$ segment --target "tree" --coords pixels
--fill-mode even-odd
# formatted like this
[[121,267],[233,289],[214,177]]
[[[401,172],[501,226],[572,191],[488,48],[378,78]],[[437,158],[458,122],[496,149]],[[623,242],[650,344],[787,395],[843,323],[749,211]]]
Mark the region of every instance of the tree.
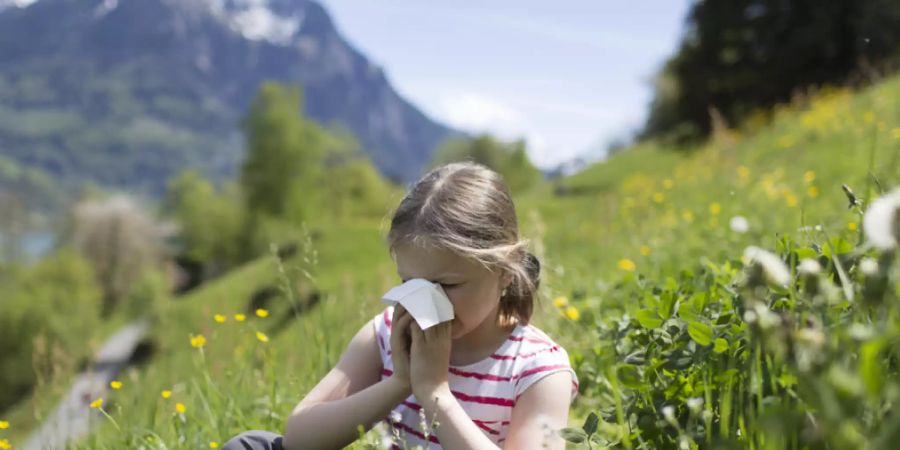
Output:
[[500,141],[489,135],[485,134],[472,138],[457,138],[446,141],[438,148],[433,159],[432,167],[459,161],[472,161],[486,166],[500,173],[504,178],[511,191],[517,192],[528,188],[540,179],[540,172],[530,161],[527,155],[525,141],[519,140],[507,143]]
[[707,135],[711,129],[711,111],[718,111],[729,124],[738,123],[751,112],[788,100],[797,89],[824,84],[845,82],[862,65],[888,65],[900,49],[900,3],[892,0],[707,0],[693,3],[687,19],[686,28],[679,50],[667,62],[656,80],[654,98],[642,137],[668,137],[681,142]]

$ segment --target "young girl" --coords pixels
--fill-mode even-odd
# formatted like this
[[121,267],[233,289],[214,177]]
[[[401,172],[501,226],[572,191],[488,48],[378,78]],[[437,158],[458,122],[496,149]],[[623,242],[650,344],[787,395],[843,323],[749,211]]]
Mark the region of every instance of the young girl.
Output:
[[500,175],[475,163],[456,163],[435,168],[416,183],[401,202],[392,219],[388,242],[401,281],[419,277],[440,284],[454,307],[455,319],[422,330],[401,305],[387,308],[359,329],[337,364],[291,412],[283,438],[269,432],[251,431],[231,439],[223,449],[341,449],[359,437],[358,425],[368,429],[380,421],[387,425],[386,448],[477,449],[564,449],[564,442],[554,431],[566,426],[569,406],[579,387],[565,350],[530,322],[539,280],[539,262],[525,250],[525,243],[519,239],[516,215],[510,194]]

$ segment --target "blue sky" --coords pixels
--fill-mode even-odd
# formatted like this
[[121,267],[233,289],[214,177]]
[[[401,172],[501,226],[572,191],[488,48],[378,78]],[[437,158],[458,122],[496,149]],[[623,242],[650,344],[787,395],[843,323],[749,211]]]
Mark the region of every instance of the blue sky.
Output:
[[417,0],[322,0],[345,38],[381,66],[396,89],[428,115],[447,124],[470,131],[488,131],[505,138],[526,138],[531,159],[546,169],[590,150],[604,147],[609,139],[627,134],[642,123],[651,95],[650,78],[677,46],[690,0],[570,0],[563,2],[527,0],[459,0],[442,2]]

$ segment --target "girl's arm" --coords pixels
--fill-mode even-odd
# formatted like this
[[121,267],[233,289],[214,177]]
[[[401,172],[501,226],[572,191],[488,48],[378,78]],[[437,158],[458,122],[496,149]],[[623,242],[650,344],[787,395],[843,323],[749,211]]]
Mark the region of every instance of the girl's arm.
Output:
[[383,418],[397,405],[412,394],[408,384],[393,377],[380,381],[382,366],[372,320],[358,331],[336,365],[307,395],[294,409],[288,420],[283,440],[284,450],[343,448],[359,438],[358,426],[362,425],[366,431]]

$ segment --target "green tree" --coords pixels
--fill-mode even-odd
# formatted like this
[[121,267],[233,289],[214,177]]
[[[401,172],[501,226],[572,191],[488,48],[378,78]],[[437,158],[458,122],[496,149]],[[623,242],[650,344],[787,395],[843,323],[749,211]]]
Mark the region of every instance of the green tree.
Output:
[[240,179],[247,211],[252,215],[260,214],[298,220],[304,220],[312,215],[307,202],[292,202],[291,197],[298,191],[310,193],[321,175],[322,161],[326,153],[327,133],[315,123],[305,118],[302,112],[301,94],[299,88],[282,86],[275,83],[264,83],[252,103],[248,114],[242,123],[247,145],[247,157],[241,169]]
[[240,256],[238,244],[243,218],[242,204],[237,186],[232,184],[226,186],[223,192],[219,193],[211,181],[205,178],[198,171],[191,170],[183,172],[169,182],[167,194],[163,204],[163,212],[176,220],[179,230],[179,238],[181,245],[181,255],[214,267],[226,268],[240,262]]
[[486,166],[501,174],[512,191],[516,192],[524,190],[533,185],[540,179],[540,173],[527,157],[525,141],[502,142],[487,134],[483,134],[474,138],[457,138],[446,141],[438,148],[433,159],[432,167],[459,161],[472,161]]

